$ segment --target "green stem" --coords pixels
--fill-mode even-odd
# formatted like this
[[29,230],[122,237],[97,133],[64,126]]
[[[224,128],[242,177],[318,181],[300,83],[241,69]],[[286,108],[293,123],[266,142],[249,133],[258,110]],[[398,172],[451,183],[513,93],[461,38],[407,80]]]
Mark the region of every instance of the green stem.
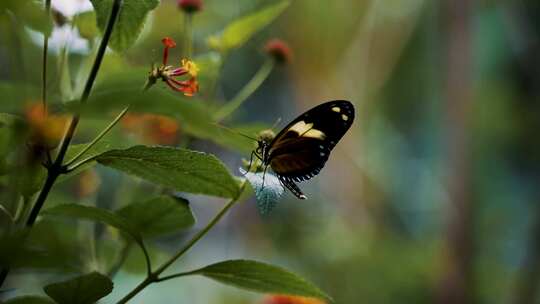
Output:
[[66,166],[70,166],[82,156],[93,146],[103,138],[120,120],[128,111],[129,110],[129,106],[127,106],[127,107],[123,109],[107,127],[103,130],[89,143],[85,146],[83,150],[82,150],[70,160],[64,165]]
[[[147,286],[153,283],[161,281],[169,276],[160,279],[159,275],[165,271],[170,266],[179,258],[190,249],[214,227],[226,213],[237,201],[245,189],[246,183],[245,180],[240,188],[238,195],[230,200],[215,216],[204,228],[200,231],[181,249],[172,257],[158,268],[157,270],[148,274],[147,277],[128,294],[116,304],[122,304],[126,303],[134,297]],[[184,273],[186,276],[188,273]]]
[[[49,38],[47,34],[44,34],[44,44],[42,52],[42,101],[43,109],[46,109],[47,105],[47,68],[48,50],[48,46]],[[51,0],[46,0],[45,3],[45,12],[48,18],[50,16],[51,4]]]
[[234,98],[217,111],[214,117],[217,123],[229,116],[239,108],[247,98],[253,94],[267,78],[270,74],[275,64],[274,60],[268,59],[260,68],[254,76],[237,94]]
[[161,282],[176,278],[186,276],[195,274],[199,272],[199,269],[191,271],[183,272],[182,272],[166,276],[156,279],[156,282]]
[[107,275],[111,278],[113,278],[120,269],[127,259],[131,250],[133,243],[132,241],[128,241],[124,246],[121,251],[120,255],[117,261],[115,262],[107,273]]
[[185,58],[190,59],[192,55],[193,42],[192,17],[193,13],[188,13],[184,14],[184,47],[183,54]]
[[[47,176],[44,184],[39,193],[35,203],[26,222],[26,227],[32,227],[52,188],[56,180],[59,175],[65,173],[65,168],[62,164],[69,145],[72,139],[80,118],[78,113],[72,119],[61,141],[59,151],[54,162],[48,168]],[[81,99],[82,105],[86,102],[91,92],[95,80],[100,67],[109,41],[122,4],[122,0],[114,0],[108,22],[91,71],[88,77]],[[0,286],[3,284],[9,272],[9,268],[3,268],[0,272]]]

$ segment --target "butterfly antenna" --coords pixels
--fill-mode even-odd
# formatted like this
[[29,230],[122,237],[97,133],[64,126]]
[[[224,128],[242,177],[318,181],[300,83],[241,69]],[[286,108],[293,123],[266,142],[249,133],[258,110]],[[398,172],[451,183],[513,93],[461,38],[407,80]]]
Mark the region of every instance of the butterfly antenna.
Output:
[[258,142],[259,141],[255,138],[248,135],[242,133],[238,131],[227,127],[219,124],[217,123],[212,123],[215,125],[223,129],[235,134],[243,136],[254,141]]

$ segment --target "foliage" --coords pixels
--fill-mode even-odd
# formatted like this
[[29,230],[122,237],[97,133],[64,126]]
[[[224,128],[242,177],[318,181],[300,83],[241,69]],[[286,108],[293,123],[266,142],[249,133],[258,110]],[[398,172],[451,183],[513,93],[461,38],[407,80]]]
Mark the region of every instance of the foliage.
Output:
[[[209,232],[238,201],[245,198],[246,178],[234,176],[217,156],[202,151],[193,141],[209,141],[237,153],[250,152],[254,144],[238,135],[236,131],[254,136],[267,124],[233,122],[232,130],[219,124],[215,117],[223,103],[235,105],[221,118],[230,118],[236,110],[268,77],[274,66],[270,58],[243,91],[232,101],[221,100],[215,89],[221,77],[226,53],[239,48],[278,17],[289,5],[288,0],[272,4],[235,20],[209,39],[213,49],[167,66],[168,51],[176,45],[171,38],[166,38],[162,65],[149,70],[129,63],[127,54],[138,40],[149,16],[161,4],[156,0],[91,0],[93,10],[65,16],[33,1],[7,1],[0,4],[0,19],[11,15],[21,29],[27,26],[46,34],[44,47],[31,46],[32,51],[41,53],[41,81],[1,78],[0,92],[6,100],[0,107],[1,156],[0,188],[8,190],[1,194],[1,199],[0,286],[13,269],[61,271],[79,275],[46,285],[42,289],[51,299],[40,296],[21,296],[10,299],[5,303],[63,303],[77,304],[94,303],[113,292],[115,274],[123,268],[130,256],[132,244],[139,245],[146,267],[145,277],[133,291],[124,295],[117,303],[126,303],[148,285],[188,274],[198,274],[238,288],[261,292],[275,292],[317,297],[330,300],[329,296],[307,281],[283,268],[249,260],[232,260],[210,265],[191,272],[166,276],[162,273]],[[191,200],[199,194],[228,200],[222,210],[180,248],[156,266],[159,240],[177,237],[192,228],[196,222]],[[120,190],[118,197],[108,197],[105,203],[95,191],[102,179],[106,180],[111,168],[136,178],[123,177],[131,187],[140,179],[144,195],[136,196],[136,189]],[[81,59],[66,42],[57,52],[51,52],[53,37],[61,28],[72,31],[88,44],[88,59]],[[268,213],[284,190],[273,187],[271,196],[256,190],[261,213]],[[157,123],[146,130],[156,142],[141,145],[141,140],[124,134],[147,121]],[[185,15],[183,56],[192,54],[191,16]],[[176,85],[171,93],[154,86],[160,80]],[[106,271],[84,274],[90,267]],[[247,177],[256,186],[256,176],[248,172]],[[116,254],[98,257],[99,253],[111,250]],[[148,81],[141,92],[140,88],[146,76]],[[144,67],[150,64],[150,58],[145,58]],[[105,52],[108,47],[118,55]],[[170,79],[185,75],[189,78]],[[77,190],[69,194],[70,186]],[[179,196],[190,196],[189,201]],[[103,229],[103,225],[116,229]],[[151,248],[145,244],[152,240]]]
[[226,284],[250,290],[268,293],[287,294],[315,297],[331,301],[331,298],[312,284],[306,281],[300,277],[281,268],[260,262],[247,260],[231,260],[210,265],[189,273],[194,274],[198,274]]

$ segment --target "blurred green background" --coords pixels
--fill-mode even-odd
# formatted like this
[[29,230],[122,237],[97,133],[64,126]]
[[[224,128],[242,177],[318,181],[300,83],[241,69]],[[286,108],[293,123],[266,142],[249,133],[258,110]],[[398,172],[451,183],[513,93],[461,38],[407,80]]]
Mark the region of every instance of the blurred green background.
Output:
[[[357,120],[332,154],[320,176],[300,185],[310,199],[301,202],[288,193],[268,217],[259,216],[253,197],[232,209],[225,219],[174,268],[180,271],[231,258],[249,258],[280,264],[312,280],[340,303],[539,303],[540,273],[540,142],[537,132],[540,128],[540,1],[476,1],[368,0],[338,1],[294,0],[279,18],[237,50],[229,52],[218,71],[201,67],[201,79],[219,73],[215,81],[202,82],[200,96],[213,106],[232,98],[267,60],[262,47],[268,39],[278,37],[288,42],[294,54],[291,64],[276,67],[264,83],[225,124],[269,127],[281,118],[277,130],[304,111],[326,100],[347,99],[355,104]],[[161,38],[168,36],[182,42],[184,21],[175,1],[163,1],[151,15],[137,44],[123,55],[108,53],[95,92],[111,78],[135,89],[143,85],[151,62],[161,62]],[[149,191],[150,185],[100,166],[56,187],[46,205],[71,202],[82,202],[108,208],[128,203]],[[4,19],[4,29],[0,41],[0,82],[15,83],[28,92],[40,86],[41,47],[31,32]],[[259,303],[262,296],[226,287],[202,278],[184,278],[150,286],[133,303]],[[184,146],[216,154],[235,173],[248,154],[224,148],[214,142],[184,134],[185,125],[173,115],[172,135],[164,134],[161,120],[147,122],[137,129],[122,123],[108,139],[127,146],[139,143]],[[206,0],[202,11],[194,16],[194,55],[212,56],[206,43],[208,36],[220,31],[228,22],[270,4],[271,0]],[[81,223],[77,228],[70,226],[71,239],[86,240],[93,235],[103,239],[95,255],[93,242],[71,243],[72,255],[79,255],[85,270],[100,269],[117,249],[114,231]],[[144,270],[139,252],[135,250],[115,279],[115,291],[103,301],[112,304],[141,280]],[[47,271],[16,271],[7,286],[20,288],[12,294],[39,293],[44,282],[55,281],[64,274]],[[203,226],[220,207],[223,201],[202,196],[188,196],[198,221],[193,231]],[[83,116],[78,142],[88,141],[114,116],[97,107],[98,115]],[[188,237],[189,231],[164,238],[152,246],[156,260],[162,260]],[[81,66],[93,57],[83,48],[68,57],[74,84]],[[27,97],[17,99],[4,91],[1,97],[2,111],[23,112]],[[126,105],[133,98],[159,108],[159,101],[121,94],[114,96]],[[53,47],[50,56],[53,76],[60,57]],[[42,223],[46,229],[61,229],[58,223]],[[179,61],[179,49],[172,50],[172,60]],[[161,83],[151,90],[167,91]],[[61,99],[57,91],[51,101]],[[62,80],[55,80],[52,91]]]

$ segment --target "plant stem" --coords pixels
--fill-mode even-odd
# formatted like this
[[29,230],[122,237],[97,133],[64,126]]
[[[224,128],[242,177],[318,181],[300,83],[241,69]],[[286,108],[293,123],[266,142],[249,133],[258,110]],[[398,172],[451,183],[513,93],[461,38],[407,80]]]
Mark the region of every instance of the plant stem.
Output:
[[188,13],[184,14],[184,47],[183,54],[185,58],[190,59],[192,54],[193,37],[192,28],[192,13]]
[[132,241],[128,241],[121,250],[120,255],[117,261],[115,262],[107,273],[107,275],[112,279],[121,268],[124,263],[127,259],[131,250],[133,243]]
[[91,142],[87,144],[83,150],[82,150],[70,160],[65,164],[65,166],[69,166],[71,165],[82,156],[93,146],[103,138],[119,121],[128,111],[129,110],[129,106],[128,106],[122,110],[109,125],[96,136]]
[[[160,279],[159,276],[162,273],[179,258],[190,249],[214,227],[231,207],[235,204],[245,189],[246,183],[245,180],[240,188],[238,195],[230,200],[214,217],[204,228],[200,231],[181,249],[172,257],[168,261],[163,264],[156,270],[147,275],[147,277],[129,293],[123,298],[116,303],[118,304],[122,304],[126,303],[134,297],[147,286],[153,283],[161,281],[165,279],[170,279],[169,276]],[[188,273],[183,273],[184,276],[190,273]],[[176,274],[175,276],[180,276],[180,274]]]
[[[49,38],[47,34],[44,34],[44,43],[42,55],[42,103],[44,111],[47,107],[47,69],[48,47],[48,40]],[[51,0],[46,0],[45,3],[45,12],[48,18],[50,16],[51,4]]]
[[230,115],[240,107],[247,98],[253,94],[267,78],[270,74],[275,64],[274,60],[268,59],[260,68],[254,76],[237,94],[234,98],[217,111],[214,117],[217,123],[221,121]]
[[156,279],[156,282],[161,282],[176,278],[185,276],[192,275],[198,273],[200,269],[184,272],[182,272],[166,276]]
[[[61,141],[59,151],[55,160],[48,169],[47,176],[44,185],[41,190],[32,209],[29,217],[26,223],[26,227],[32,227],[38,215],[46,200],[51,189],[59,175],[65,173],[62,163],[79,121],[80,115],[76,114],[72,119]],[[85,103],[89,96],[98,72],[109,41],[122,4],[122,0],[114,0],[108,22],[91,71],[87,80],[81,99],[81,104]],[[0,273],[0,287],[4,282],[9,272],[9,268],[4,268]]]

